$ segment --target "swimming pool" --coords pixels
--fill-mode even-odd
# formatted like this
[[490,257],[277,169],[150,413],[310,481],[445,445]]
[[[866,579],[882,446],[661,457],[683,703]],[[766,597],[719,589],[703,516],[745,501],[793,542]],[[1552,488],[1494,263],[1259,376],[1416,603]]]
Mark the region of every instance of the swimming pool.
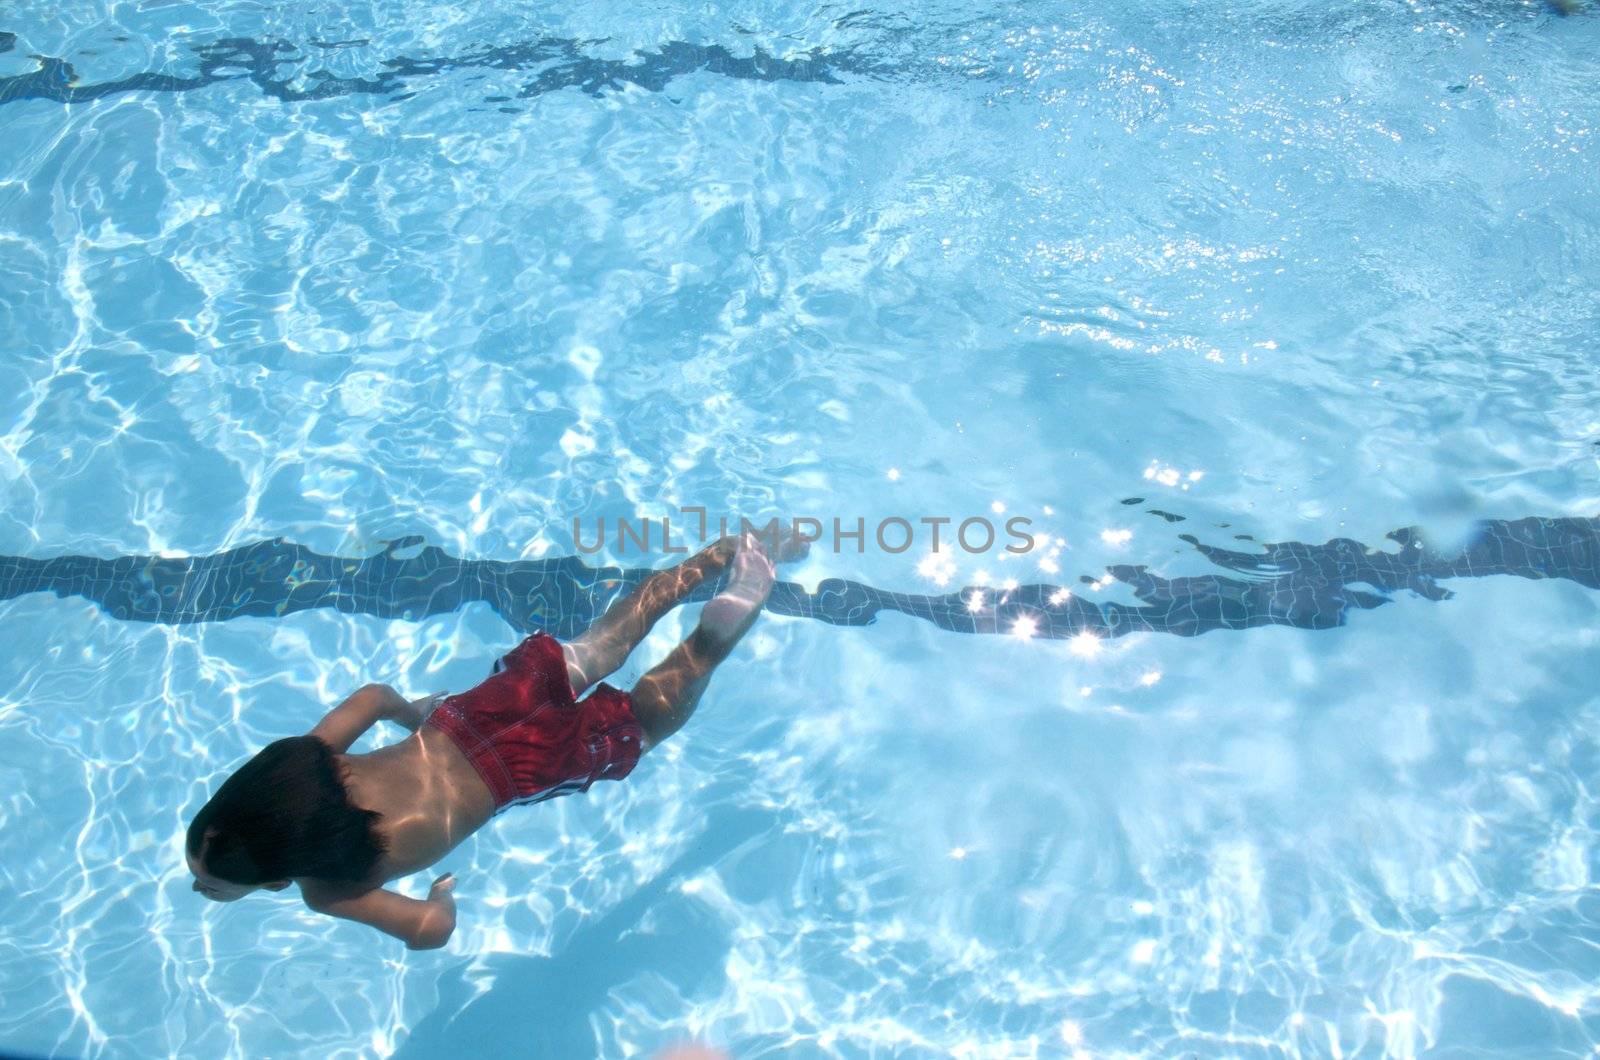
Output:
[[[1600,15],[1530,3],[840,5],[300,5],[22,4],[0,18],[0,625],[0,1050],[55,1055],[635,1055],[694,1038],[745,1056],[1591,1056],[1600,1040],[1598,572]],[[717,679],[689,728],[622,783],[505,816],[452,856],[462,923],[448,949],[420,954],[270,897],[214,908],[190,892],[181,832],[210,790],[263,742],[307,729],[336,698],[369,679],[420,691],[467,688],[523,630],[574,630],[662,554],[586,553],[595,519],[677,518],[687,508],[857,521],[1028,518],[1034,551],[818,546]],[[622,674],[631,680],[684,633],[693,609],[671,615]]]

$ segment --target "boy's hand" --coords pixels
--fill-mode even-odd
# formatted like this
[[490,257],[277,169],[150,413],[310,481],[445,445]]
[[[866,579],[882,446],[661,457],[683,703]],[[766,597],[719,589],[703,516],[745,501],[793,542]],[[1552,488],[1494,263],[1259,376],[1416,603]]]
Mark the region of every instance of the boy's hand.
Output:
[[432,949],[441,947],[447,943],[456,926],[456,910],[453,894],[455,879],[450,872],[433,881],[426,902],[428,909],[415,937],[408,942],[408,949]]

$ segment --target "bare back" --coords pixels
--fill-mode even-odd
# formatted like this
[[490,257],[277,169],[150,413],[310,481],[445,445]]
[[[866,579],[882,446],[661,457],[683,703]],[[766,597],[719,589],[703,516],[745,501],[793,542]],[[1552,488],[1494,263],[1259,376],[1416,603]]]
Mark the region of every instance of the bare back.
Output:
[[493,817],[493,797],[474,769],[446,735],[425,725],[407,739],[366,754],[344,755],[340,759],[347,768],[346,783],[353,804],[382,815],[377,827],[387,849],[370,883],[373,887],[419,871],[441,859]]

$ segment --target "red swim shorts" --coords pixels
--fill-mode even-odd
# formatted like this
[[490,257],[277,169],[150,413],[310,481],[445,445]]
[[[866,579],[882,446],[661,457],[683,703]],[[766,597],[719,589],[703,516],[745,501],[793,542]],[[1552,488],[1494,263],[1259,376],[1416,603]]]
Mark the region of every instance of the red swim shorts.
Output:
[[536,633],[523,641],[497,663],[490,677],[467,692],[446,698],[425,721],[446,734],[470,761],[493,795],[497,812],[512,804],[530,803],[585,790],[596,780],[621,780],[631,772],[641,755],[643,734],[628,694],[604,682],[582,701],[576,703],[560,643],[548,634]]

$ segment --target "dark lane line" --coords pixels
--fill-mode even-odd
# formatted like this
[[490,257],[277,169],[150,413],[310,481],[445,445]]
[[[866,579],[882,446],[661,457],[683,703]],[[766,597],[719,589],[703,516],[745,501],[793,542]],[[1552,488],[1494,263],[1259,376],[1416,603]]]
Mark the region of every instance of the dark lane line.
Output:
[[[957,633],[1014,633],[1031,623],[1033,636],[1059,640],[1085,632],[1108,638],[1141,631],[1186,636],[1271,625],[1317,630],[1339,627],[1352,612],[1379,607],[1403,590],[1436,602],[1452,596],[1439,581],[1505,575],[1533,579],[1563,579],[1600,590],[1600,519],[1531,517],[1477,523],[1464,549],[1443,555],[1425,546],[1414,529],[1387,534],[1393,550],[1372,549],[1351,539],[1265,544],[1258,553],[1219,548],[1182,537],[1226,573],[1164,579],[1142,566],[1112,565],[1103,579],[1081,578],[1084,583],[1122,583],[1139,603],[1100,602],[1060,585],[1030,584],[1009,590],[969,586],[941,596],[895,592],[854,581],[827,579],[812,593],[791,582],[778,583],[768,609],[839,626],[866,626],[884,612],[899,612]],[[590,567],[576,557],[523,561],[463,560],[409,536],[367,557],[334,557],[277,538],[206,556],[187,558],[132,556],[109,559],[70,555],[47,559],[0,556],[0,600],[41,591],[91,600],[116,619],[183,625],[330,607],[346,613],[409,619],[454,612],[470,602],[485,602],[519,633],[542,629],[564,638],[582,632],[614,599],[648,575],[649,568]],[[706,600],[717,587],[706,584],[692,599]]]
[[[231,37],[194,46],[198,69],[192,76],[146,71],[113,80],[83,84],[70,62],[58,57],[35,56],[39,70],[0,79],[0,105],[27,100],[80,103],[131,92],[186,93],[226,82],[250,82],[265,96],[289,103],[356,95],[378,95],[401,101],[415,94],[416,81],[460,70],[535,71],[515,96],[487,96],[484,102],[505,103],[574,87],[594,97],[629,84],[652,92],[664,90],[674,79],[700,71],[735,79],[842,84],[841,75],[879,76],[884,68],[852,50],[829,52],[816,49],[783,59],[756,47],[750,56],[738,56],[724,46],[668,42],[620,60],[589,56],[584,48],[600,42],[556,37],[476,49],[455,56],[382,59],[370,76],[340,76],[323,69],[304,69],[310,57],[287,41]],[[0,53],[15,49],[17,34],[0,31]],[[361,42],[312,42],[324,51]]]

